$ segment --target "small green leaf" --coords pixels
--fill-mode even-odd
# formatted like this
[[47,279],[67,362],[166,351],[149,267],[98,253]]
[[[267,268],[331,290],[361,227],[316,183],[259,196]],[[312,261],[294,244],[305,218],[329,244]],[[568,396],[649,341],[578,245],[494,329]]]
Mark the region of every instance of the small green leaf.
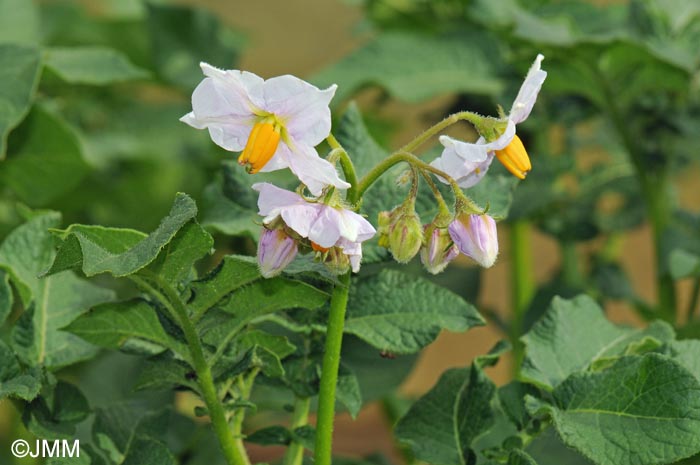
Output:
[[185,386],[195,392],[200,391],[196,380],[196,375],[188,365],[164,354],[153,357],[146,362],[140,372],[133,390],[154,390],[171,389],[175,387]]
[[75,434],[75,425],[84,420],[91,412],[86,398],[76,386],[59,380],[54,387],[42,391],[42,395],[31,402],[23,412],[23,421],[28,430],[38,437],[48,439],[69,439]]
[[396,426],[395,433],[399,441],[411,448],[417,459],[437,465],[447,465],[466,464],[474,440],[494,424],[494,413],[490,404],[496,390],[495,386],[476,365],[469,368],[451,369],[445,372],[434,387],[414,404]]
[[148,437],[142,438],[135,438],[131,444],[121,465],[178,465],[177,461],[166,445],[161,442]]
[[246,350],[256,345],[263,347],[275,354],[281,359],[282,359],[295,352],[296,348],[285,336],[274,335],[261,330],[250,330],[243,334],[238,340],[238,344],[241,349]]
[[124,347],[131,339],[144,340],[164,348],[170,349],[177,353],[186,353],[178,342],[168,336],[161,324],[154,308],[146,301],[137,299],[128,301],[103,304],[95,307],[66,326],[64,330],[76,335],[89,342],[101,347],[116,349]]
[[355,419],[359,413],[363,405],[362,396],[358,379],[350,367],[341,362],[338,376],[336,393],[338,401],[343,404],[350,414],[353,419]]
[[276,445],[289,445],[292,441],[292,433],[286,428],[282,426],[276,425],[257,430],[248,436],[246,438],[246,442],[265,446]]
[[[74,224],[62,233],[63,242],[53,263],[45,274],[52,274],[69,268],[79,268],[87,277],[102,273],[109,273],[116,277],[126,276],[137,272],[155,260],[162,249],[174,238],[178,231],[196,216],[197,208],[193,200],[185,194],[180,193],[177,196],[168,216],[163,219],[156,230],[139,242],[133,243],[137,234],[132,230],[98,228]],[[129,248],[123,248],[127,243]]]
[[674,360],[678,361],[682,365],[700,381],[700,340],[682,340],[680,341],[674,341],[670,343],[670,354]]
[[257,264],[254,259],[249,257],[237,256],[225,256],[216,269],[203,278],[192,283],[191,288],[194,295],[193,299],[190,303],[190,307],[195,315],[200,315],[215,305],[221,300],[235,290],[242,286],[262,278],[259,272]]
[[511,452],[508,458],[508,465],[538,465],[536,461],[527,453],[521,450],[516,449]]
[[377,348],[398,354],[415,353],[433,341],[444,328],[453,331],[465,331],[474,326],[484,325],[484,321],[475,308],[457,295],[422,278],[406,274],[393,270],[382,270],[379,274],[356,279],[350,291],[345,332],[355,335]]
[[38,395],[41,388],[41,373],[39,369],[35,368],[28,370],[22,370],[13,352],[4,342],[0,340],[0,401],[6,397],[19,398],[27,401],[31,401]]
[[680,365],[667,357],[656,354],[648,354],[644,356],[625,356],[608,369],[600,372],[573,374],[553,391],[554,404],[543,408],[551,414],[557,430],[566,444],[576,449],[599,465],[628,465],[647,464],[651,465],[672,463],[700,452],[700,384],[696,378]]
[[58,197],[75,189],[89,172],[89,167],[84,159],[81,143],[73,129],[58,115],[38,105],[33,107],[31,112],[18,128],[14,130],[8,142],[7,157],[0,175],[0,179],[26,203],[32,206],[44,206]]
[[584,369],[596,360],[620,356],[624,354],[630,345],[637,343],[647,337],[652,337],[662,342],[670,341],[673,337],[673,331],[669,325],[659,322],[654,323],[645,330],[637,330],[619,327],[608,321],[605,317],[602,310],[594,300],[587,296],[582,295],[568,301],[555,296],[546,313],[522,339],[526,347],[526,355],[521,371],[522,379],[545,389],[551,390],[571,374]]
[[[40,52],[34,48],[12,44],[0,44],[0,80],[3,84],[0,88],[0,160],[4,160],[7,148],[7,137],[10,131],[18,125],[29,111],[38,85],[41,71],[41,65]],[[0,21],[13,16],[3,11],[10,3],[29,4],[21,0],[16,0],[8,2],[8,0],[0,0]],[[8,30],[0,24],[0,34]]]
[[132,64],[124,54],[108,48],[87,46],[88,47],[58,47],[46,49],[45,66],[53,71],[66,82],[74,84],[103,85],[148,77],[148,73]]
[[340,86],[336,94],[337,101],[345,99],[359,88],[368,85],[380,85],[396,98],[409,102],[418,102],[441,95],[458,92],[493,95],[501,91],[502,83],[496,77],[496,70],[491,55],[495,50],[495,44],[486,36],[474,33],[434,36],[403,32],[386,32],[313,78],[317,85],[324,87],[335,83]]
[[187,278],[196,262],[210,253],[214,244],[213,238],[196,222],[192,221],[184,226],[169,243],[164,246],[156,259],[148,266],[147,270],[176,285]]

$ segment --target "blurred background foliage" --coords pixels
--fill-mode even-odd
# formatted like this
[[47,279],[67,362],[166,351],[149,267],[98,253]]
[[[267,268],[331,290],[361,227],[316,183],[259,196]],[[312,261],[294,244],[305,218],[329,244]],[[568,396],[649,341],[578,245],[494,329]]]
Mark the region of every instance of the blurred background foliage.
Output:
[[[197,63],[204,61],[223,68],[245,68],[264,76],[294,73],[321,86],[337,83],[334,131],[350,152],[380,151],[401,142],[451,112],[466,109],[494,116],[500,103],[507,110],[535,54],[542,52],[549,75],[532,116],[519,132],[531,155],[534,170],[518,187],[499,165],[482,189],[499,194],[488,198],[508,220],[500,226],[502,249],[499,265],[485,273],[462,261],[435,279],[474,303],[494,324],[465,335],[445,334],[426,352],[409,378],[416,356],[381,356],[358,339],[347,339],[344,357],[359,379],[366,408],[356,424],[340,419],[338,449],[358,456],[375,450],[375,437],[387,436],[381,450],[400,460],[383,422],[395,420],[408,404],[404,397],[424,392],[447,366],[464,366],[505,334],[514,341],[537,319],[553,295],[572,296],[584,290],[606,305],[613,319],[637,324],[659,316],[675,324],[682,335],[700,336],[698,297],[700,274],[700,224],[697,177],[700,146],[700,4],[693,0],[568,1],[536,0],[357,0],[343,4],[319,0],[302,7],[295,2],[236,2],[222,1],[144,2],[137,0],[42,1],[0,0],[0,240],[36,210],[53,209],[63,213],[63,223],[103,224],[152,231],[169,209],[175,191],[187,192],[198,201],[201,222],[216,234],[218,253],[253,253],[257,231],[255,197],[245,187],[255,180],[244,176],[226,152],[213,145],[204,133],[188,129],[177,121],[190,108],[189,95],[202,77]],[[118,416],[118,402],[141,402],[148,411],[174,402],[180,412],[191,410],[188,396],[133,394],[141,362],[131,356],[112,353],[60,374],[78,383],[92,406],[105,408],[97,416]],[[5,462],[10,438],[28,435],[6,401],[0,405],[0,461]],[[190,463],[213,463],[202,445],[214,439],[205,434],[177,451]],[[146,426],[181,423],[183,438],[198,430],[196,420],[174,413],[175,417],[144,421]],[[552,445],[534,444],[532,453],[540,464],[573,463],[552,453]],[[262,391],[257,404],[284,407],[285,400]],[[368,131],[378,143],[370,147],[354,142],[357,131]],[[489,372],[501,383],[511,377],[507,364]],[[469,127],[456,128],[455,136],[474,138]],[[268,412],[251,420],[260,426],[271,422]],[[143,419],[132,419],[119,427],[127,432]],[[377,187],[368,194],[384,200],[387,191]],[[275,456],[274,448],[265,448],[258,460]],[[428,159],[440,153],[433,149],[423,155]],[[411,271],[424,274],[416,262]]]

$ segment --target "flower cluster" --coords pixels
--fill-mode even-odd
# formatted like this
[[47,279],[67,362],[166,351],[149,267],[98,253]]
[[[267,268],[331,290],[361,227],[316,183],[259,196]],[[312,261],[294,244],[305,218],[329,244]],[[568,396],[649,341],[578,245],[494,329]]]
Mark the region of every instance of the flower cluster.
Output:
[[[263,277],[277,276],[299,253],[312,253],[335,273],[358,272],[361,263],[363,242],[373,237],[377,231],[364,217],[344,205],[341,191],[352,187],[340,177],[333,161],[319,157],[316,147],[330,136],[331,118],[329,104],[336,90],[335,85],[323,90],[295,77],[287,75],[265,80],[251,73],[235,70],[220,70],[202,62],[201,67],[205,77],[192,94],[192,111],[182,117],[182,121],[198,129],[207,129],[213,141],[224,149],[240,153],[238,161],[250,174],[289,168],[303,184],[295,193],[268,183],[257,183],[251,187],[258,192],[259,213],[263,218],[263,228],[258,247],[258,260]],[[524,179],[531,168],[529,157],[516,131],[516,125],[528,118],[547,73],[541,69],[542,55],[538,55],[526,77],[508,115],[501,114],[499,119],[468,114],[480,137],[475,143],[463,142],[444,135],[439,138],[445,150],[429,165],[412,156],[413,189],[405,201],[391,211],[379,214],[379,244],[388,248],[397,262],[406,263],[419,254],[426,269],[432,273],[440,273],[460,252],[485,267],[491,267],[499,254],[495,220],[474,205],[461,190],[475,185],[484,177],[495,156],[517,178]],[[424,226],[415,211],[419,172],[432,186],[441,211],[430,224]],[[453,187],[455,198],[455,213],[451,214],[438,190],[430,178],[431,174]]]

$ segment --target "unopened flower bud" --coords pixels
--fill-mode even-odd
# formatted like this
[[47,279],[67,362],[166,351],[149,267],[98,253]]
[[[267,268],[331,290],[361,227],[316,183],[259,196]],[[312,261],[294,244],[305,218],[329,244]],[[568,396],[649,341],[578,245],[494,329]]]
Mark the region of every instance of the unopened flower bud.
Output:
[[399,212],[390,226],[389,241],[389,246],[394,259],[400,263],[406,263],[412,259],[419,251],[423,242],[423,226],[419,217],[413,210],[406,209]]
[[283,270],[295,257],[298,251],[297,242],[292,238],[282,229],[270,229],[264,228],[259,241],[257,256],[260,271],[263,277],[270,278],[279,275]]
[[390,212],[386,211],[381,211],[378,216],[378,242],[379,246],[387,248],[389,247],[389,235],[392,218],[394,211]]
[[459,250],[452,239],[447,228],[440,228],[432,224],[428,224],[425,229],[425,243],[421,250],[421,261],[428,272],[432,274],[437,274],[443,271],[451,261],[459,255]]
[[323,262],[332,273],[336,275],[342,275],[349,271],[351,267],[350,257],[344,253],[340,247],[332,247],[322,254],[322,258]]
[[498,254],[498,244],[496,223],[494,219],[488,215],[462,213],[448,226],[449,234],[461,252],[474,260],[482,266],[489,269],[494,263]]

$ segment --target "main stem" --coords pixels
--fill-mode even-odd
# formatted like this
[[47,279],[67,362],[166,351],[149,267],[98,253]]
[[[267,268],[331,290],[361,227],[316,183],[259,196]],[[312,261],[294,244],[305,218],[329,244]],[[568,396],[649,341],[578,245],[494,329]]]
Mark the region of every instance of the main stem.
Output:
[[221,448],[228,465],[250,465],[249,459],[240,438],[235,438],[229,428],[224,409],[218,397],[211,370],[205,359],[204,352],[196,330],[189,317],[187,309],[180,297],[170,284],[157,277],[153,277],[162,293],[143,280],[138,279],[137,283],[148,288],[151,293],[158,298],[163,305],[178,319],[186,339],[203,398],[209,413],[212,425],[219,441]]
[[350,283],[350,271],[339,278],[340,283],[335,287],[331,298],[329,318],[326,335],[325,347],[320,384],[316,430],[316,436],[314,460],[316,465],[331,465],[332,459],[332,447],[337,383],[344,324]]
[[517,374],[523,357],[523,348],[519,339],[523,334],[525,314],[535,289],[533,274],[531,243],[531,225],[525,220],[515,220],[510,226],[511,262],[511,303],[513,310],[513,318],[511,322],[511,343],[513,347],[514,363],[514,373]]

